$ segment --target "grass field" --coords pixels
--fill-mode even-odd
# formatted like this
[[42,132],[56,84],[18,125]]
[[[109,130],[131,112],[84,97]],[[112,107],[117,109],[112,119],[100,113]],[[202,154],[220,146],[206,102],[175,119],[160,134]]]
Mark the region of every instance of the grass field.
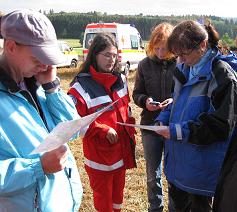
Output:
[[[136,140],[137,140],[136,150],[136,154],[137,168],[133,169],[127,171],[126,178],[126,184],[124,194],[124,202],[122,212],[146,212],[148,207],[147,199],[146,184],[146,179],[145,162],[143,154],[143,147],[142,147],[140,131],[137,130]],[[82,203],[79,212],[94,212],[92,192],[90,188],[88,178],[84,168],[83,162],[83,158],[82,145],[81,139],[78,139],[70,143],[70,147],[73,153],[77,163],[79,169],[84,191],[83,196]],[[61,80],[62,89],[67,92],[69,88],[69,84],[73,78],[77,73],[78,69],[59,69],[58,74]],[[133,115],[136,119],[136,122],[139,123],[141,109],[139,108],[131,101],[131,104]],[[130,93],[131,95],[134,84],[134,81],[135,71],[130,73],[128,79]],[[163,180],[164,190],[164,212],[167,212],[167,187],[166,180]]]

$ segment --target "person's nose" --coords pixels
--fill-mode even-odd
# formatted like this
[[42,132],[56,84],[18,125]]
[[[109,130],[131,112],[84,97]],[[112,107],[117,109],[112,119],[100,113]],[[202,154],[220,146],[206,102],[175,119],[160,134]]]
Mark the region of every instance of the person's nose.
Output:
[[110,57],[109,58],[109,62],[114,62],[116,59],[116,57],[112,56]]
[[113,60],[113,58],[114,57],[110,56],[106,59],[109,61]]

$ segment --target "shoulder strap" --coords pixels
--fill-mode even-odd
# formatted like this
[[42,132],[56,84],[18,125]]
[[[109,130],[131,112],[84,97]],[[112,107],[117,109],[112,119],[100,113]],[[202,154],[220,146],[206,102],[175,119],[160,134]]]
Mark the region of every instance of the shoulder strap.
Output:
[[176,67],[174,71],[174,75],[178,80],[181,84],[185,84],[187,81],[187,80],[183,73]]

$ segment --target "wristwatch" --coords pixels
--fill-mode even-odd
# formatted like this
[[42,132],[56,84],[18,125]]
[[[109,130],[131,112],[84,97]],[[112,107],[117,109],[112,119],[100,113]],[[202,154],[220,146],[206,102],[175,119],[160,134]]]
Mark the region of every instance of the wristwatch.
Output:
[[54,81],[43,84],[42,83],[42,88],[45,90],[49,90],[55,88],[56,88],[60,85],[60,81],[58,77],[56,77],[56,79]]

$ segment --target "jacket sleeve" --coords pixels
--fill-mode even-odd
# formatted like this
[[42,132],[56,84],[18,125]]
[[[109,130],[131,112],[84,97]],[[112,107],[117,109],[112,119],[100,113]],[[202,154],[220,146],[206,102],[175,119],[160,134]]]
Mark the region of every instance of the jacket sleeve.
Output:
[[72,99],[61,90],[57,91],[59,92],[51,93],[46,94],[46,103],[48,110],[50,113],[56,125],[61,122],[64,121],[76,119],[80,117],[78,114],[74,104],[73,103]]
[[236,122],[237,114],[237,85],[236,78],[228,72],[225,66],[221,66],[217,69],[214,69],[214,75],[216,79],[217,84],[216,88],[212,91],[211,96],[211,106],[215,109],[210,112],[205,112],[200,114],[197,122],[191,121],[184,122],[180,123],[170,123],[170,132],[172,140],[181,140],[185,142],[189,142],[200,145],[207,145],[216,142],[226,141],[233,131]]
[[167,126],[169,125],[169,121],[171,109],[173,104],[170,104],[160,112],[160,114],[156,117],[155,122],[159,122],[163,124],[161,125]]
[[133,99],[135,103],[135,104],[144,109],[146,108],[146,100],[148,97],[146,93],[145,85],[145,81],[144,79],[142,67],[141,63],[139,63],[137,72],[136,73],[135,83],[134,88],[132,95]]
[[14,157],[14,159],[10,153],[10,150],[15,147],[12,147],[12,143],[10,141],[8,142],[7,138],[1,127],[0,130],[0,185],[0,196],[6,196],[13,195],[19,193],[28,188],[36,185],[36,182],[40,179],[44,179],[45,175],[43,171],[39,157],[30,159],[22,158],[19,154],[19,157]]
[[[82,130],[85,137],[91,137],[96,136],[94,135],[100,136],[101,140],[105,138],[110,127],[104,124],[98,123],[96,119],[95,121],[90,124],[87,128]],[[73,88],[71,88],[68,92],[69,96],[72,98],[77,110],[78,114],[82,117],[89,115],[89,112],[85,101],[77,91]]]

